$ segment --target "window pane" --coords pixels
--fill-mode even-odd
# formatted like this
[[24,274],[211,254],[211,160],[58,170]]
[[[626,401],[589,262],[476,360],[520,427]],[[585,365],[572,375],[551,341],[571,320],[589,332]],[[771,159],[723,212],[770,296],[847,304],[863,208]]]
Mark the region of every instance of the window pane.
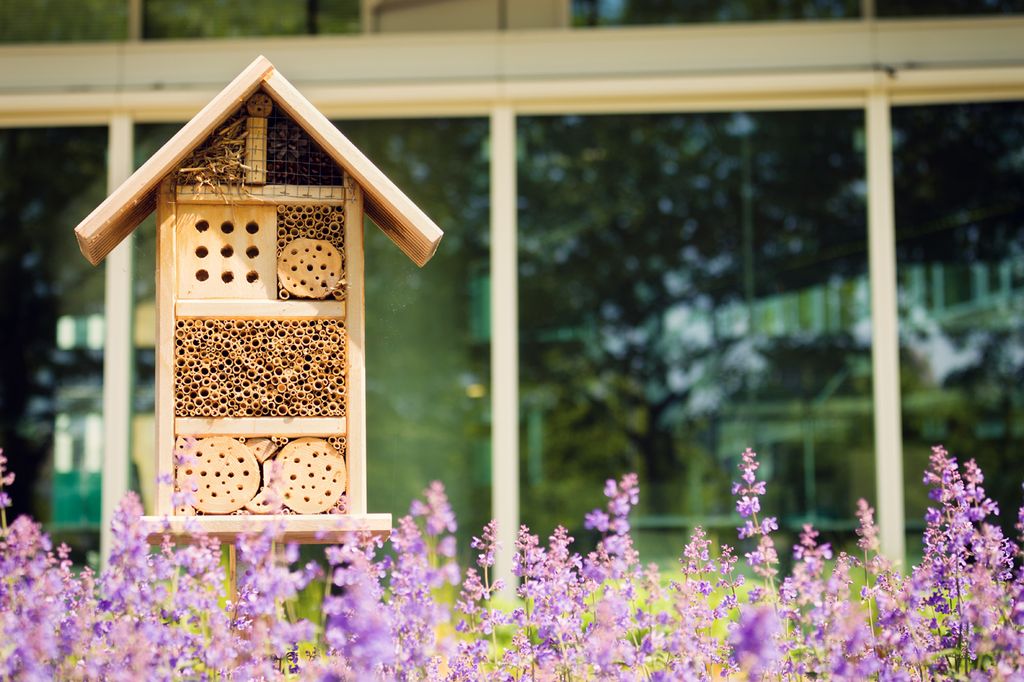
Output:
[[128,0],[5,0],[0,3],[0,43],[11,42],[37,42],[122,40],[127,37],[128,20],[127,16]]
[[14,516],[27,512],[46,524],[56,542],[64,541],[79,550],[96,550],[100,516],[100,475],[103,452],[102,407],[103,314],[104,270],[90,265],[78,250],[72,229],[105,196],[107,129],[101,128],[0,129],[0,223],[5,231],[0,247],[0,288],[8,297],[0,308],[0,324],[6,332],[0,336],[0,443],[17,477],[11,491]]
[[900,307],[901,370],[907,517],[909,536],[918,538],[928,500],[920,480],[932,445],[942,444],[962,462],[974,457],[988,475],[984,485],[1001,506],[1001,521],[1011,534],[1021,500],[1021,481],[1024,477],[1024,284],[1024,102],[896,108],[893,115],[896,228]]
[[353,33],[360,31],[360,18],[359,0],[320,0],[316,3],[305,0],[222,0],[183,2],[179,0],[144,0],[144,37],[149,38],[196,38]]
[[881,17],[917,16],[1002,14],[1024,12],[1024,0],[877,0],[877,14]]
[[340,121],[337,126],[385,173],[446,232],[437,254],[423,269],[418,268],[370,221],[366,226],[366,320],[367,338],[368,504],[370,511],[406,514],[410,501],[432,480],[441,480],[447,487],[465,540],[490,519],[489,324],[489,251],[488,244],[489,194],[487,147],[489,122],[483,119]]
[[582,513],[600,503],[603,479],[635,469],[641,475],[640,542],[648,558],[672,559],[682,545],[684,530],[699,522],[735,539],[730,482],[737,479],[739,455],[748,445],[762,454],[769,490],[766,506],[789,532],[809,521],[826,530],[849,531],[857,497],[873,495],[873,437],[862,116],[859,111],[535,118],[520,118],[520,320],[523,518],[542,534],[562,522],[579,537]]
[[572,0],[573,25],[581,26],[614,25],[675,24],[713,22],[727,22],[822,19],[860,17],[859,0],[625,0]]

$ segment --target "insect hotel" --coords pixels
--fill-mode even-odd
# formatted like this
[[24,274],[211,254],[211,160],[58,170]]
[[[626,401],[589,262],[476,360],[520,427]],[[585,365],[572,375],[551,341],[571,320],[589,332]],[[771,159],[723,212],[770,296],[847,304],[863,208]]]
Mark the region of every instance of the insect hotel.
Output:
[[154,210],[157,216],[156,468],[161,477],[155,516],[145,518],[154,531],[183,532],[194,524],[219,537],[277,522],[291,540],[325,539],[335,532],[391,530],[390,514],[368,513],[366,495],[363,212],[421,267],[433,256],[443,232],[287,81],[267,59],[260,56],[75,229],[81,251],[93,265],[99,263]]

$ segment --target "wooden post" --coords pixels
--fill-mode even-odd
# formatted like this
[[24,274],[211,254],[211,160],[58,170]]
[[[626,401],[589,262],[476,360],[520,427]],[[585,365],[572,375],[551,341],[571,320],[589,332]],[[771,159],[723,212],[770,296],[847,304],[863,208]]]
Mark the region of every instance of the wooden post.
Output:
[[157,201],[156,324],[156,402],[155,406],[157,469],[159,479],[156,512],[159,517],[173,514],[172,499],[173,483],[167,483],[174,475],[174,346],[176,274],[175,239],[177,230],[176,221],[175,187],[173,178],[169,177],[160,184]]
[[348,473],[348,510],[350,514],[362,515],[367,513],[366,492],[366,431],[365,408],[365,337],[363,213],[363,197],[360,187],[346,176],[346,186],[350,188],[351,194],[345,205],[345,232],[347,300],[348,361],[347,457]]

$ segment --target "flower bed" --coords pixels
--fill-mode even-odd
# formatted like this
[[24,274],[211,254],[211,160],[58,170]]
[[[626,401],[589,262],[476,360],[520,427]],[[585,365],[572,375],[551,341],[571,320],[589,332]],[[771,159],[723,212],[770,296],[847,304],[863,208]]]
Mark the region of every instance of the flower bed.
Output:
[[[495,604],[500,585],[492,580],[496,547],[493,521],[472,542],[477,565],[462,571],[456,563],[455,519],[440,483],[433,483],[400,521],[391,538],[393,553],[383,556],[371,538],[325,549],[324,562],[297,566],[297,547],[277,552],[272,532],[239,538],[237,592],[228,590],[219,542],[201,537],[192,546],[149,548],[139,522],[141,506],[133,494],[124,499],[113,520],[114,544],[107,571],[74,570],[65,547],[54,549],[40,527],[25,516],[7,524],[5,486],[13,480],[0,461],[0,679],[274,679],[279,678],[453,680],[711,679],[721,677],[783,679],[1024,679],[1024,579],[1018,567],[1022,549],[987,520],[998,511],[984,491],[982,473],[972,461],[962,465],[937,446],[924,479],[936,504],[927,512],[923,560],[905,574],[879,554],[872,508],[859,503],[858,555],[834,554],[809,525],[803,528],[789,575],[781,575],[773,534],[778,524],[759,507],[766,483],[757,479],[758,462],[752,450],[743,454],[740,481],[733,486],[747,571],[738,570],[738,553],[730,546],[713,547],[701,528],[695,528],[673,576],[641,564],[631,538],[628,518],[640,495],[635,474],[606,484],[607,507],[587,514],[586,526],[602,535],[595,551],[581,557],[564,527],[556,529],[544,544],[525,527],[520,529],[513,559],[520,601],[504,609]],[[317,616],[304,620],[295,613],[300,591],[312,584],[325,586]]]

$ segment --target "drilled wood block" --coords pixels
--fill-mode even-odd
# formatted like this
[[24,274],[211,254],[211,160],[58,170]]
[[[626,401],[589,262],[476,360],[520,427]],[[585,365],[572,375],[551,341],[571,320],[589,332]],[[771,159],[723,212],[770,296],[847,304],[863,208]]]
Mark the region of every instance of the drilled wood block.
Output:
[[287,244],[278,259],[277,271],[279,286],[293,296],[300,298],[322,299],[340,290],[343,284],[343,259],[341,254],[329,241],[316,239],[298,238]]
[[250,450],[238,440],[225,437],[212,437],[195,440],[194,444],[184,443],[185,439],[179,439],[176,449],[187,454],[180,458],[176,474],[176,485],[180,490],[192,492],[194,498],[193,505],[196,511],[211,514],[224,514],[237,511],[253,498],[260,486],[260,476],[259,465]]
[[176,248],[177,256],[177,292],[179,298],[217,298],[276,299],[276,210],[269,206],[196,205],[178,204],[177,211]]
[[346,480],[345,462],[336,449],[324,439],[301,438],[290,442],[281,450],[277,457],[281,463],[281,491],[284,504],[289,508],[301,514],[312,514],[323,513],[333,507],[345,490]]

